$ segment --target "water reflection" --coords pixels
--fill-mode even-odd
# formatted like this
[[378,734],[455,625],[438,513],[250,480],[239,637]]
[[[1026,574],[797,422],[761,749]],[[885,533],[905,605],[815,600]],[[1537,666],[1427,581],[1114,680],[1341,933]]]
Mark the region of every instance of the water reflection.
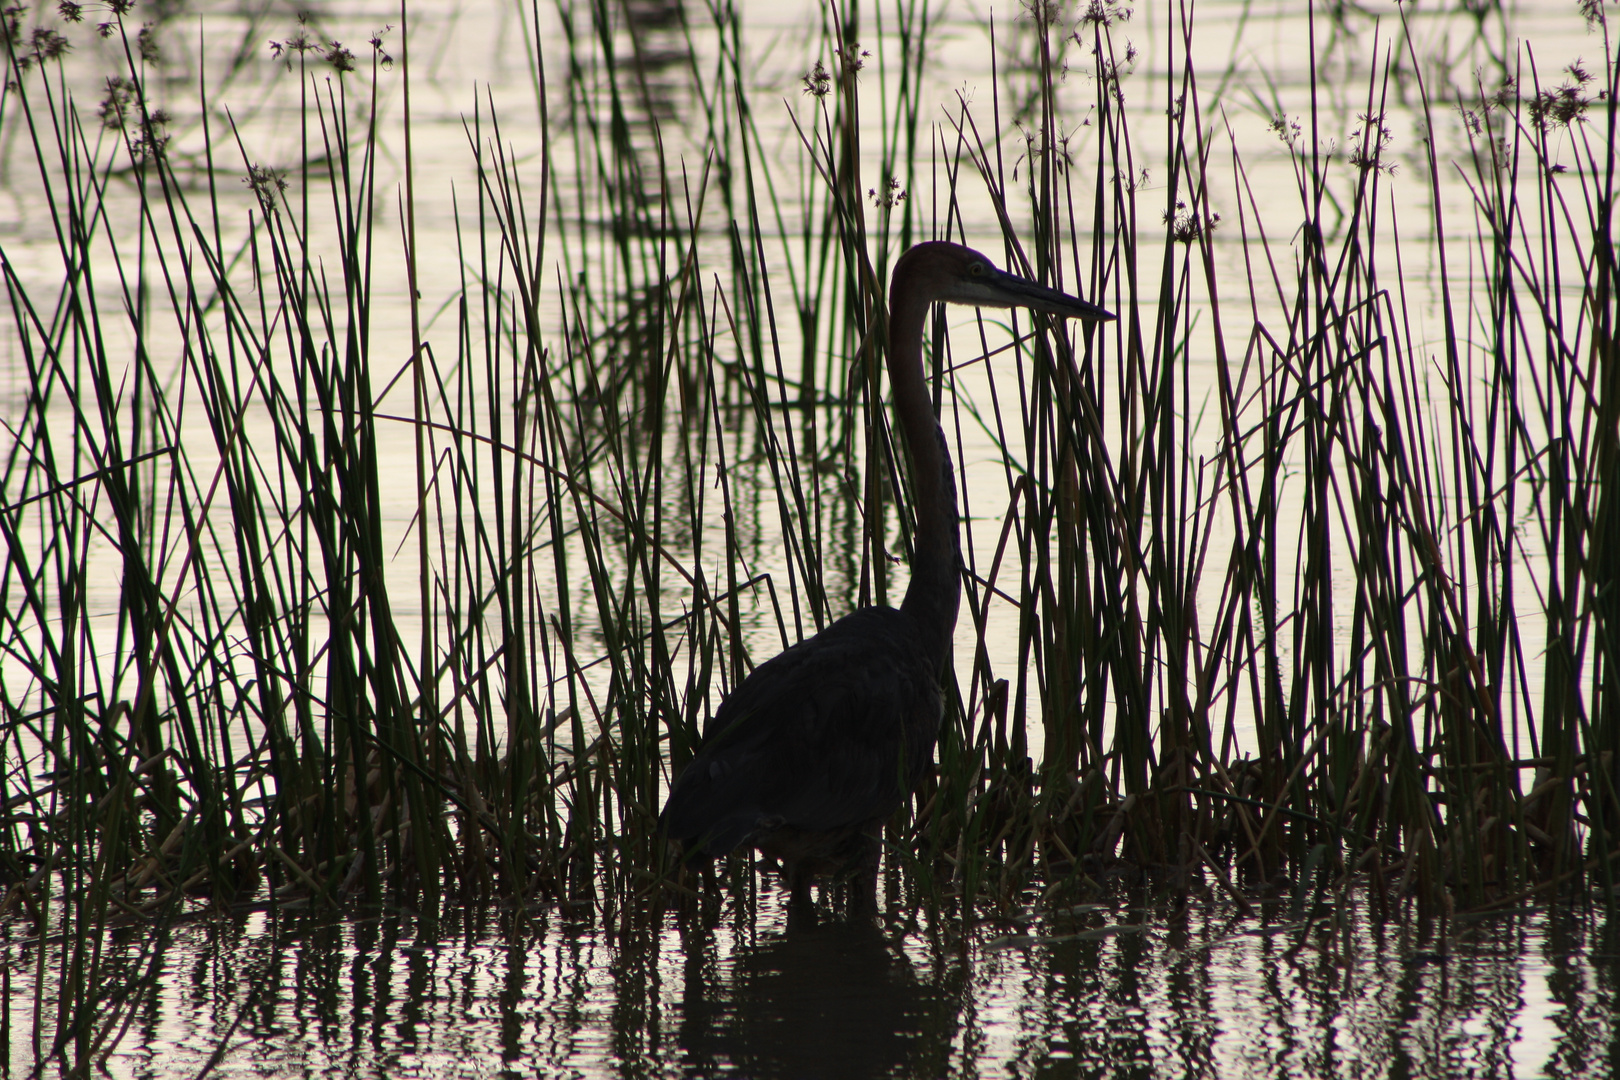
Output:
[[740,952],[719,976],[705,966],[700,949],[688,952],[678,1036],[689,1065],[703,1075],[730,1065],[751,1077],[801,1079],[944,1075],[960,1007],[961,981],[948,976],[925,982],[907,956],[871,924],[828,923],[792,927]]
[[[616,934],[543,916],[522,925],[495,911],[451,912],[434,925],[400,912],[363,918],[281,911],[121,929],[101,943],[99,1024],[120,1035],[106,1060],[111,1076],[227,1075],[696,1077],[813,1078],[1018,1076],[1023,1077],[1602,1077],[1616,1075],[1619,947],[1600,914],[1533,909],[1421,928],[1411,918],[1381,923],[1362,909],[1300,913],[1284,902],[1251,918],[1222,907],[1138,897],[986,926],[962,938],[946,926],[903,933],[845,921],[793,927],[770,901],[711,930],[672,919]],[[0,1031],[10,1032],[0,1076],[29,1076],[54,1039],[54,985],[36,1013],[31,991],[37,944],[14,938],[3,946],[8,993],[0,1001]]]

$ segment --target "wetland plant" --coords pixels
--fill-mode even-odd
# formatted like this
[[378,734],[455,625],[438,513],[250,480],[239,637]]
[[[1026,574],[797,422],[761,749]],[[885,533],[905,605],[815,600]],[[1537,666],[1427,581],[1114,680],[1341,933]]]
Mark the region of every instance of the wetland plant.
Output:
[[[520,133],[487,97],[470,103],[449,286],[418,257],[407,21],[351,51],[311,26],[176,91],[155,29],[115,1],[6,14],[0,116],[8,181],[40,214],[1,243],[8,363],[17,370],[0,467],[1,874],[8,933],[47,942],[57,1043],[38,1052],[89,1063],[129,1018],[141,973],[105,970],[102,929],[206,906],[493,902],[625,926],[665,907],[749,897],[762,872],[739,855],[707,886],[675,873],[655,819],[707,716],[761,659],[898,590],[914,541],[913,498],[883,403],[883,283],[900,251],[993,221],[1009,269],[1094,299],[1121,319],[1083,338],[1017,317],[949,335],[941,312],[926,325],[928,390],[957,463],[973,438],[993,446],[1005,487],[962,486],[966,645],[946,673],[937,763],[886,830],[882,905],[893,920],[922,909],[948,919],[1140,881],[1231,895],[1283,889],[1298,902],[1361,887],[1385,910],[1430,912],[1613,891],[1620,760],[1620,358],[1614,353],[1616,58],[1601,5],[1590,9],[1604,64],[1547,75],[1523,49],[1474,86],[1437,85],[1407,17],[1374,34],[1372,74],[1329,101],[1314,76],[1305,101],[1194,70],[1190,12],[1176,13],[1156,72],[1137,71],[1122,8],[1038,6],[995,39],[994,94],[936,115],[924,96],[935,7],[828,7],[792,113],[795,172],[760,125],[785,106],[758,91],[731,6],[557,4],[525,15],[536,94]],[[224,99],[268,60],[296,119],[276,158],[252,116]],[[1270,121],[1287,185],[1257,195],[1238,113]],[[400,183],[382,183],[385,142],[404,122]],[[1398,110],[1429,132],[1406,157],[1390,127]],[[117,71],[83,75],[92,36]],[[1168,110],[1136,106],[1151,79]],[[378,288],[403,266],[406,299]],[[683,124],[665,123],[675,85]]]

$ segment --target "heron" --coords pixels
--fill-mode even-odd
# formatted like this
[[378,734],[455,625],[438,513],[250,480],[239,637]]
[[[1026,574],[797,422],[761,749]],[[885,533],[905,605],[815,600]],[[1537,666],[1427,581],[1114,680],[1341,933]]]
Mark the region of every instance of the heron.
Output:
[[932,767],[934,744],[944,715],[942,687],[960,601],[963,569],[954,473],[944,433],[935,417],[922,364],[924,322],[935,301],[989,308],[1025,308],[1062,318],[1107,322],[1116,316],[1096,305],[999,269],[985,255],[959,244],[936,240],[915,245],[897,259],[890,282],[887,363],[894,413],[910,457],[915,519],[910,580],[900,607],[872,606],[856,610],[752,670],[710,716],[696,754],[674,782],[659,820],[665,835],[682,846],[683,858],[724,855],[742,846],[757,849],[783,866],[792,909],[809,909],[811,881],[826,876],[852,879],[854,911],[874,911],[882,827]]

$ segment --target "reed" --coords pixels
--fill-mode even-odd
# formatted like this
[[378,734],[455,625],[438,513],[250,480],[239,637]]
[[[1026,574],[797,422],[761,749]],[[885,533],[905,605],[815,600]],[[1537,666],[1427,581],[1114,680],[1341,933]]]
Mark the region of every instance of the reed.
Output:
[[[304,25],[276,46],[300,102],[296,158],[268,163],[200,74],[186,154],[149,94],[161,61],[121,0],[106,15],[124,62],[95,111],[79,95],[65,52],[85,27],[11,12],[0,122],[48,210],[61,285],[3,258],[11,351],[28,389],[10,410],[1,488],[5,914],[28,925],[56,990],[46,1058],[90,1063],[119,1028],[140,973],[106,971],[99,932],[127,919],[264,904],[497,902],[627,926],[661,904],[754,896],[760,871],[738,856],[716,884],[676,874],[655,826],[664,791],[720,698],[760,660],[853,607],[896,596],[909,541],[907,477],[888,425],[880,354],[887,268],[903,248],[989,212],[1007,264],[1120,311],[1119,323],[1070,336],[1028,316],[932,336],[935,398],[961,463],[981,436],[997,449],[1005,487],[963,487],[970,553],[961,649],[934,775],[890,827],[886,887],[892,917],[920,905],[956,916],[1142,880],[1244,897],[1281,888],[1297,901],[1352,886],[1424,912],[1613,889],[1617,782],[1616,576],[1620,442],[1613,203],[1617,65],[1601,6],[1589,8],[1602,69],[1538,72],[1529,51],[1503,60],[1496,84],[1436,86],[1405,23],[1379,31],[1348,133],[1327,103],[1266,101],[1298,205],[1257,197],[1232,121],[1231,72],[1204,91],[1183,7],[1163,70],[1134,71],[1120,7],[1099,3],[1071,17],[1043,3],[996,33],[996,93],[935,123],[922,94],[936,9],[923,0],[829,7],[793,113],[796,165],[768,145],[732,7],[558,2],[523,23],[561,27],[565,51],[536,50],[534,118],[469,102],[466,182],[456,185],[457,285],[413,303],[410,341],[379,321],[378,267],[420,260],[378,209],[412,210],[414,189],[378,190],[385,106],[409,87],[407,42],[382,38],[351,52]],[[1461,104],[1467,152],[1401,159],[1387,120],[1399,104],[1438,132],[1442,101]],[[1425,338],[1402,268],[1429,264],[1443,333]],[[1095,91],[1080,127],[1062,75],[1084,63]],[[1456,168],[1473,200],[1457,222],[1440,179]],[[1415,208],[1393,181],[1397,163],[1431,184]],[[1151,78],[1174,109],[1150,116],[1132,96]],[[684,124],[664,124],[665,84],[683,87]],[[1145,139],[1169,148],[1144,183]],[[391,492],[416,483],[403,529]],[[418,479],[392,464],[409,441]]]

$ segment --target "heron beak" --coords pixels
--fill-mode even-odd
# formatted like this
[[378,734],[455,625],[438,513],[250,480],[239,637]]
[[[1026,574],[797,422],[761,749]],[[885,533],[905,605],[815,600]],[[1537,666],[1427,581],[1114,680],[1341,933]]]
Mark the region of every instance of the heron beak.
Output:
[[1001,270],[994,284],[997,289],[1005,298],[1005,305],[1024,307],[1059,317],[1104,322],[1114,320],[1117,316],[1099,306]]

